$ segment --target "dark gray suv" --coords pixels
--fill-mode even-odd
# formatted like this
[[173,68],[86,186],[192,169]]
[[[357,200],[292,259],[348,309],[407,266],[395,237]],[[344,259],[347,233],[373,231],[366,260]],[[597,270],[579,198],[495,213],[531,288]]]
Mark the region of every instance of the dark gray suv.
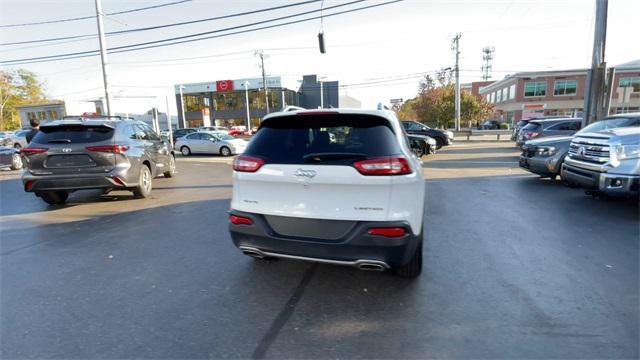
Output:
[[61,120],[42,125],[28,147],[21,149],[25,165],[22,179],[25,192],[33,192],[49,204],[63,204],[71,191],[86,189],[103,189],[105,193],[114,190],[129,190],[139,197],[148,197],[152,188],[152,179],[161,174],[168,178],[175,175],[175,160],[174,153],[168,142],[162,140],[154,130],[143,122],[116,118],[96,118],[91,119]]

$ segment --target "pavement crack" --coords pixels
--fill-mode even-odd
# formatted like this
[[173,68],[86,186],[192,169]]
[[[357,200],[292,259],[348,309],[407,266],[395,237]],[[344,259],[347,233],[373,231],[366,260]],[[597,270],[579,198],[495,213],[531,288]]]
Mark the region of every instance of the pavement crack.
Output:
[[293,313],[307,286],[314,274],[319,264],[315,263],[307,269],[299,284],[298,284],[293,293],[283,308],[273,322],[267,332],[263,337],[254,351],[252,355],[252,359],[263,359],[272,344],[276,339],[279,333]]

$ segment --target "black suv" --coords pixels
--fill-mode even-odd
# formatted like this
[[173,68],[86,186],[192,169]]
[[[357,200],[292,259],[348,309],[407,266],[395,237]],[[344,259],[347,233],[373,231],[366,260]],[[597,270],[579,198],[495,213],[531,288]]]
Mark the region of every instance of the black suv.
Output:
[[181,128],[183,129],[178,129],[173,131],[172,134],[172,139],[174,143],[175,143],[178,138],[185,136],[198,130],[191,128]]
[[454,137],[452,131],[445,131],[431,128],[419,122],[415,121],[401,121],[401,123],[408,134],[425,135],[430,137],[436,140],[436,148],[439,149],[443,146],[449,145],[453,143]]
[[174,153],[167,141],[163,141],[153,129],[143,122],[113,118],[105,118],[84,119],[60,120],[42,125],[28,147],[21,149],[26,169],[22,175],[25,192],[33,192],[49,204],[63,204],[71,191],[86,189],[103,189],[106,194],[112,190],[129,190],[139,197],[148,197],[152,188],[152,179],[160,174],[171,178],[175,173],[175,160]]

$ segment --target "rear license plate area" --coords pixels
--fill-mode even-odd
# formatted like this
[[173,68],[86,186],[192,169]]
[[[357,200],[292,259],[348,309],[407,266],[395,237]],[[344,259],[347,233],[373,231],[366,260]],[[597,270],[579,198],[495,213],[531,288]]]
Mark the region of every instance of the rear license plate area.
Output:
[[95,161],[85,154],[77,154],[75,155],[52,155],[47,158],[45,166],[48,168],[59,168],[82,167],[95,167],[96,165]]

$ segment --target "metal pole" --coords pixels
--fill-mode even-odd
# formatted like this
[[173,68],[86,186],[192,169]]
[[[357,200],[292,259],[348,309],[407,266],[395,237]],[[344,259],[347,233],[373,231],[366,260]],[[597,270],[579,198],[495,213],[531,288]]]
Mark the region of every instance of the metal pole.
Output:
[[179,85],[179,92],[180,98],[181,112],[182,124],[185,129],[187,126],[187,124],[185,116],[184,102],[183,91],[184,86],[182,85],[183,84]]
[[249,94],[248,90],[249,82],[247,81],[246,80],[243,84],[244,88],[245,86],[246,111],[247,127],[247,131],[251,131],[250,113],[249,104]]
[[154,131],[156,131],[156,133],[159,133],[159,125],[158,116],[158,112],[156,107],[153,107],[152,109],[152,113],[153,119],[152,117]]
[[602,115],[604,117],[609,116],[611,103],[612,98],[615,87],[614,86],[615,68],[613,67],[608,70],[605,95],[605,102]]
[[111,102],[108,83],[107,55],[106,42],[104,32],[103,18],[103,14],[101,6],[101,0],[95,0],[96,14],[98,30],[99,38],[101,60],[103,76],[103,82],[108,116],[111,116],[112,114]]
[[323,109],[324,109],[324,99],[323,86],[323,82],[324,81],[320,80],[320,108]]
[[583,127],[598,120],[598,109],[602,109],[604,97],[603,93],[604,91],[605,51],[607,20],[608,0],[596,0],[596,11],[594,33],[594,40],[592,56],[592,65],[588,76],[584,102]]
[[268,92],[268,88],[266,78],[266,74],[264,64],[264,54],[262,50],[258,51],[256,51],[256,55],[260,57],[261,62],[261,66],[263,82],[263,86],[265,94],[266,110],[267,113],[271,112],[270,111],[269,107]]
[[459,74],[459,57],[460,53],[459,48],[459,41],[462,35],[461,33],[457,33],[454,39],[455,45],[455,130],[460,132],[460,111],[461,113],[460,104],[460,98],[461,94]]
[[171,116],[169,102],[169,96],[165,96],[166,104],[166,112],[168,128],[168,135],[170,144],[172,149],[174,148],[173,139],[172,121]]
[[281,90],[281,98],[282,108],[284,109],[286,106],[287,105],[285,99],[285,90],[283,87]]

